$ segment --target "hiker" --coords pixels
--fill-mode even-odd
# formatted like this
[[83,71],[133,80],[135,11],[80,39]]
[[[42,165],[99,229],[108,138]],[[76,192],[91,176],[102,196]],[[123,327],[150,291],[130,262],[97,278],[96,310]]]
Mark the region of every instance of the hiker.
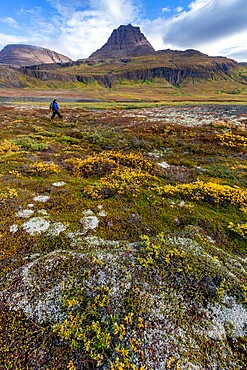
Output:
[[63,117],[61,114],[60,115],[58,103],[56,99],[54,99],[52,103],[50,105],[50,110],[52,110],[52,113],[51,120],[56,116],[54,115],[58,115],[60,119]]

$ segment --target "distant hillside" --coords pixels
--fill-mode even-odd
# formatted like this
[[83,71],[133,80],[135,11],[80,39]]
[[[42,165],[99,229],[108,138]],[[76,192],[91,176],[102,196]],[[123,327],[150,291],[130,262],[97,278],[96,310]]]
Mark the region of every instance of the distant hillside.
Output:
[[16,44],[12,44],[4,47],[0,52],[0,64],[14,65],[25,66],[36,65],[46,63],[63,63],[71,61],[71,59],[63,55],[45,48],[29,45]]
[[119,81],[127,80],[128,81],[148,81],[157,78],[164,79],[174,86],[178,86],[185,80],[189,78],[196,79],[215,79],[229,79],[234,70],[238,68],[238,63],[234,60],[222,57],[210,57],[195,50],[179,51],[174,51],[168,50],[153,53],[149,55],[120,58],[118,59],[102,59],[96,61],[89,59],[64,64],[42,65],[22,68],[22,73],[30,77],[34,77],[44,81],[49,80],[88,84],[95,81],[106,87],[111,87]]

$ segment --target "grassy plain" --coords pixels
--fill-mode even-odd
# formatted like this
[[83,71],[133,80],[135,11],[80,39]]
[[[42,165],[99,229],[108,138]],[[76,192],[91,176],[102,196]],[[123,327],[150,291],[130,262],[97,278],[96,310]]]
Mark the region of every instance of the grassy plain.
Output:
[[[111,92],[100,87],[84,90],[49,90],[41,91],[18,90],[19,97],[13,90],[1,91],[0,95],[15,100],[0,106],[0,201],[1,211],[0,234],[0,369],[115,369],[152,370],[171,369],[244,369],[246,364],[247,275],[246,271],[247,219],[247,133],[246,91],[236,94],[201,93],[191,96],[182,94],[174,88],[174,95],[168,93],[164,99],[164,86],[154,94],[152,84],[130,87],[123,84]],[[55,95],[61,102],[62,120],[50,121],[47,101]],[[208,106],[190,105],[207,100]],[[181,98],[184,106],[176,107]],[[30,101],[37,99],[36,106]],[[215,102],[222,104],[216,108]]]

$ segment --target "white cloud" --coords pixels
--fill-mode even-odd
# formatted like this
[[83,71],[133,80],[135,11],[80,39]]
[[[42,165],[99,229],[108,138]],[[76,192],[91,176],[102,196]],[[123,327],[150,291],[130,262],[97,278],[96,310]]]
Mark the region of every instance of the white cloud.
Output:
[[18,29],[19,27],[18,23],[11,17],[5,17],[1,19],[0,18],[0,23],[4,23],[14,28]]
[[[190,5],[190,9],[165,20],[161,19],[157,19],[143,24],[143,28],[148,39],[156,49],[159,43],[159,49],[163,49],[167,48],[184,50],[190,48],[197,49],[212,55],[221,55],[222,51],[230,52],[230,46],[237,48],[241,48],[241,59],[244,58],[247,60],[247,49],[246,43],[247,23],[246,19],[247,11],[247,0],[195,0]],[[244,47],[246,49],[246,53],[242,52]],[[223,55],[228,57],[228,54]]]
[[163,9],[162,7],[162,13],[167,13],[171,11],[172,10],[168,7],[164,7]]
[[[247,62],[247,57],[246,46],[240,46],[238,47],[234,47],[228,48],[224,50],[223,49],[223,53],[228,55],[229,58],[232,58],[236,60]],[[247,33],[246,36],[247,38]]]
[[[193,2],[188,5],[188,6],[192,11],[196,11],[206,6],[210,5],[211,2],[211,4],[215,1],[209,0],[194,0]],[[224,2],[229,1],[227,0]],[[218,0],[220,1],[222,0]]]
[[178,13],[180,13],[183,9],[183,7],[178,7],[174,10]]
[[183,13],[177,17],[171,19],[167,28],[166,36],[169,40],[183,45],[188,44],[199,44],[206,43],[212,40],[221,39],[233,34],[236,34],[245,29],[247,30],[246,14],[247,14],[247,0],[198,0],[191,4],[191,10]]
[[2,48],[0,50],[5,46],[8,44],[26,43],[28,42],[27,38],[25,37],[20,37],[16,36],[8,35],[1,33],[0,34],[0,45],[2,45]]

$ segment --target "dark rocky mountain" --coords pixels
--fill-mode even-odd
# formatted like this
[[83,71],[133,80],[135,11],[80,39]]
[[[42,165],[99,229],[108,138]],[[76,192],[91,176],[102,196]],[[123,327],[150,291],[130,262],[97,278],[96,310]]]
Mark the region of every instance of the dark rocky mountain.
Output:
[[16,44],[11,44],[4,47],[0,52],[0,64],[15,65],[24,66],[37,65],[47,63],[47,64],[52,63],[64,63],[72,60],[68,57],[54,51],[44,48],[30,45]]
[[117,29],[113,31],[106,44],[92,54],[91,53],[90,58],[97,59],[117,57],[132,56],[145,55],[156,52],[152,46],[141,31],[139,27],[135,27],[130,24],[126,26],[122,25]]

